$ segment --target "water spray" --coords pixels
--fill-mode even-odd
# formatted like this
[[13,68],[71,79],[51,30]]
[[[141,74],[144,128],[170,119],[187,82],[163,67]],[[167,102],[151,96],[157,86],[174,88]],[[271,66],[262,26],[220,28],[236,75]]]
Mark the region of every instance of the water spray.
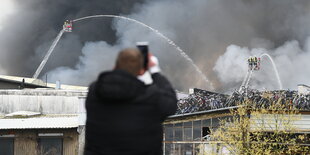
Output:
[[64,25],[63,28],[58,35],[54,41],[52,45],[46,54],[43,60],[33,76],[33,78],[37,79],[39,75],[46,63],[49,57],[53,51],[60,39],[64,32],[72,32],[72,23],[88,19],[95,18],[99,18],[103,17],[110,18],[117,18],[122,19],[136,23],[145,27],[154,32],[171,45],[178,51],[179,51],[182,56],[191,64],[203,79],[205,82],[209,84],[209,88],[213,90],[214,89],[213,85],[202,72],[199,68],[187,54],[178,46],[170,39],[161,33],[157,30],[137,20],[130,18],[122,16],[112,15],[95,15],[91,16],[88,16],[80,18],[70,21],[67,20]]
[[269,58],[270,62],[271,61],[276,77],[278,82],[279,88],[280,90],[283,89],[282,83],[280,77],[276,66],[275,63],[270,55],[266,53],[263,54],[259,57],[261,58],[265,57]]
[[275,64],[272,58],[269,54],[265,53],[258,58],[256,57],[250,57],[248,60],[248,64],[249,68],[245,77],[239,89],[239,93],[240,92],[244,89],[246,90],[248,87],[248,85],[252,76],[254,70],[260,70],[260,61],[261,61],[263,57],[267,57],[271,62],[277,79],[279,86],[280,91],[282,89],[283,89],[279,74]]
[[90,16],[79,18],[72,21],[75,22],[76,22],[87,19],[94,18],[108,17],[109,18],[117,18],[126,20],[131,21],[138,24],[143,25],[141,26],[145,27],[154,32],[169,43],[171,45],[177,49],[180,53],[195,69],[203,79],[206,83],[210,84],[210,89],[214,89],[213,85],[202,72],[199,68],[187,54],[178,46],[170,39],[158,31],[158,30],[151,27],[150,26],[143,23],[137,20],[130,18],[122,16],[112,15],[92,15],[94,16]]

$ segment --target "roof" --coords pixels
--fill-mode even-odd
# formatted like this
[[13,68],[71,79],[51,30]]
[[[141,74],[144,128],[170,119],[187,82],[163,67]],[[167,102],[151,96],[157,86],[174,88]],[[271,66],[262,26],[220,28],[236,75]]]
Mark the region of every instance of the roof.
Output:
[[[45,88],[41,88],[31,89],[27,88],[25,89],[0,89],[0,95],[19,95],[36,96],[71,96],[86,97],[88,92],[87,90],[83,90],[65,89],[57,89]],[[2,103],[1,101],[0,99],[0,103]]]
[[7,117],[29,117],[34,116],[42,114],[38,112],[24,111],[16,111],[18,112],[14,112],[9,114],[4,115]]
[[310,86],[303,84],[298,84],[298,86],[303,86],[309,88],[310,88]]
[[[0,75],[0,80],[5,81],[7,81],[15,83],[19,83],[19,84],[24,80],[25,80],[25,84],[34,85],[39,87],[56,88],[56,84],[50,83],[46,83],[39,79],[35,79],[31,78],[23,77],[14,76]],[[61,88],[62,89],[79,90],[86,90],[89,88],[87,87],[81,86],[67,85],[63,85],[62,83]]]
[[230,106],[232,107],[227,107],[223,108],[213,109],[202,111],[193,112],[191,113],[177,114],[169,116],[168,119],[172,119],[177,118],[185,117],[197,115],[202,115],[214,113],[219,112],[225,111],[229,111],[229,110],[237,108],[239,106]]
[[6,118],[0,119],[0,129],[52,129],[59,128],[57,129],[64,128],[77,128],[79,125],[79,116],[77,115],[44,115],[39,117],[25,118]]

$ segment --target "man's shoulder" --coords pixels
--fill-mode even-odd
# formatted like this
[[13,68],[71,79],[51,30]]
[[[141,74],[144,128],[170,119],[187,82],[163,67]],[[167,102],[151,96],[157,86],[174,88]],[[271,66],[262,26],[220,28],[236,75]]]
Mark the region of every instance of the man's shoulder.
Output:
[[98,76],[97,80],[95,81],[100,81],[100,80],[108,78],[108,79],[113,81],[119,79],[126,79],[134,81],[139,81],[138,78],[125,71],[121,70],[110,70],[112,71],[107,71],[101,72]]

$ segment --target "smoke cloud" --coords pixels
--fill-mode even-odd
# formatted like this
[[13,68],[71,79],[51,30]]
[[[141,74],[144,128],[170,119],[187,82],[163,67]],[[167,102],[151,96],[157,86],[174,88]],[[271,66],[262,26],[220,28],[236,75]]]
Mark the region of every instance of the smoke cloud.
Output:
[[[230,85],[232,88],[237,89],[248,71],[247,60],[250,56],[256,56],[258,57],[265,53],[269,54],[272,56],[280,75],[281,81],[285,89],[296,89],[297,84],[309,84],[310,82],[309,78],[310,74],[309,62],[310,54],[310,38],[308,38],[304,44],[304,48],[303,49],[296,40],[287,42],[283,45],[275,49],[255,48],[250,49],[246,47],[242,47],[235,45],[230,45],[222,56],[220,56],[215,65],[214,70],[217,74],[221,82],[225,85]],[[261,70],[257,71],[254,71],[250,84],[251,88],[260,89],[265,89],[270,90],[279,89],[279,85],[276,76],[275,71],[272,65],[270,60],[266,57],[262,57],[261,62]],[[229,90],[232,91],[233,89]]]
[[[9,39],[8,35],[17,33],[4,33],[5,39],[1,35],[0,46],[5,52],[1,52],[1,64],[10,74],[25,75],[32,75],[51,42],[59,31],[59,27],[65,19],[72,19],[89,15],[100,14],[113,14],[124,15],[141,21],[157,29],[171,39],[185,51],[215,86],[217,91],[225,92],[229,89],[235,89],[239,87],[247,71],[246,60],[251,54],[259,55],[266,52],[273,56],[279,71],[284,88],[294,89],[298,83],[310,84],[309,78],[305,78],[310,72],[305,66],[309,65],[305,58],[309,58],[309,43],[308,39],[310,32],[310,2],[306,0],[295,1],[289,0],[208,0],[154,0],[129,2],[107,1],[104,5],[100,2],[92,4],[82,1],[78,4],[72,0],[68,1],[55,1],[53,6],[44,1],[33,1],[22,7],[23,15],[15,21],[20,36],[16,39],[13,34]],[[161,68],[177,89],[186,91],[189,87],[208,88],[208,84],[204,82],[200,76],[190,64],[171,46],[153,32],[141,26],[131,22],[115,19],[94,19],[81,22],[74,25],[74,33],[66,33],[55,50],[44,71],[51,82],[60,80],[64,83],[82,85],[87,85],[96,78],[98,73],[112,68],[118,51],[125,47],[134,46],[136,41],[149,41],[152,52],[159,57]],[[277,82],[272,68],[268,60],[263,59],[262,64],[262,70],[254,73],[251,85],[256,88],[277,89]],[[20,66],[13,64],[12,60],[26,63]],[[34,6],[41,9],[35,12],[29,10]],[[97,9],[99,4],[105,11]],[[112,6],[109,10],[105,5]],[[45,13],[48,19],[43,18]],[[97,11],[88,11],[93,9]]]
[[[92,0],[91,2],[88,0],[38,0],[9,0],[14,5],[14,11],[8,15],[1,21],[0,42],[0,66],[5,69],[7,74],[11,75],[26,76],[31,77],[39,65],[53,40],[61,29],[65,20],[69,19],[73,19],[84,16],[96,14],[128,14],[135,9],[135,5],[143,2],[145,0],[124,0],[120,1],[100,0]],[[87,22],[80,23],[79,26],[74,29],[74,33],[67,34],[63,37],[50,58],[41,75],[60,66],[73,67],[77,64],[82,53],[81,49],[86,42],[103,40],[112,45],[117,39],[115,35],[115,31],[111,29],[112,19],[106,19],[104,20],[91,20]],[[4,74],[4,72],[0,70],[0,74]],[[1,1],[0,5],[4,4]]]

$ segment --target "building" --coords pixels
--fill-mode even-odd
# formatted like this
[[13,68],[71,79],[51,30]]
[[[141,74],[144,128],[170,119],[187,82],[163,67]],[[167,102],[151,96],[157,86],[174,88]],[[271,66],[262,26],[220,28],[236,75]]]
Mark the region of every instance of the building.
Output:
[[[234,94],[230,97],[226,95],[196,89],[192,89],[188,100],[182,101],[181,99],[179,102],[179,108],[182,108],[180,101],[185,102],[191,102],[185,106],[183,106],[187,108],[193,106],[192,110],[186,111],[178,110],[178,114],[171,116],[164,122],[164,155],[178,155],[180,154],[189,155],[203,154],[202,151],[210,152],[214,145],[211,145],[210,139],[213,139],[210,135],[212,131],[215,131],[219,126],[221,120],[226,120],[233,117],[230,111],[238,107],[233,104],[229,104],[232,98],[234,98]],[[295,134],[306,133],[310,138],[310,102],[309,97],[305,100],[300,100],[301,102],[297,100],[306,98],[306,96],[299,96],[297,91],[293,92],[293,96],[297,97],[292,104],[304,104],[304,106],[297,106],[300,110],[299,112],[301,115],[299,120],[293,122],[292,124],[296,129],[297,133]],[[273,92],[268,92],[268,94],[283,94],[286,98],[291,98],[291,91],[275,91]],[[194,108],[198,105],[202,104],[207,103],[207,105],[212,105],[215,103],[220,106],[207,106],[203,109],[199,108]],[[250,115],[251,122],[261,122],[257,119],[251,115]],[[217,154],[225,154],[225,150],[217,150]],[[209,98],[211,102],[207,102],[203,101],[200,97],[207,97],[204,99],[209,100]],[[221,98],[224,96],[228,97],[225,101]],[[261,96],[267,95],[262,93]],[[310,146],[310,142],[306,145]]]
[[230,117],[229,109],[221,109],[219,110],[211,110],[192,114],[182,115],[175,115],[170,117],[165,121],[164,126],[164,154],[169,155],[171,154],[176,155],[182,154],[191,155],[196,154],[200,151],[199,146],[206,143],[206,140],[210,134],[212,130],[217,128],[221,119]]
[[[46,83],[40,80],[29,78],[9,76],[0,76],[0,155],[4,154],[7,155],[36,155],[47,154],[72,155],[77,154],[82,155],[84,147],[85,123],[86,118],[85,101],[87,94],[87,87],[83,87],[66,85],[61,85]],[[185,93],[178,92],[178,98],[183,98],[189,96]]]
[[[55,84],[49,84],[42,81],[29,78],[6,76],[0,76],[0,154],[15,155],[23,154],[28,155],[50,154],[71,155],[82,155],[84,147],[85,123],[86,118],[85,101],[87,94],[87,87],[83,87]],[[178,92],[178,98],[180,102],[185,98],[192,98],[191,102],[182,106],[181,102],[178,103],[179,108],[177,114],[170,117],[164,122],[164,141],[163,149],[165,155],[174,154],[178,155],[181,154],[191,155],[198,154],[210,145],[208,141],[210,137],[211,132],[217,129],[221,120],[232,117],[230,111],[231,109],[238,108],[231,101],[235,94],[230,96],[203,90],[195,89],[191,89],[189,94]],[[298,95],[303,98],[294,100],[294,104],[304,103],[299,108],[303,109],[301,120],[295,123],[302,133],[310,133],[310,109],[309,94],[307,95]],[[197,103],[203,100],[197,98],[197,94],[210,101],[205,102],[206,107],[199,107]],[[283,92],[287,97],[291,97],[292,92]]]
[[58,85],[59,89],[55,89],[56,84],[34,83],[33,79],[5,76],[0,76],[0,104],[0,154],[11,155],[30,155],[53,154],[66,155],[83,154],[84,144],[85,124],[86,118],[85,101],[87,93],[87,87],[82,87],[63,85],[62,86]]

